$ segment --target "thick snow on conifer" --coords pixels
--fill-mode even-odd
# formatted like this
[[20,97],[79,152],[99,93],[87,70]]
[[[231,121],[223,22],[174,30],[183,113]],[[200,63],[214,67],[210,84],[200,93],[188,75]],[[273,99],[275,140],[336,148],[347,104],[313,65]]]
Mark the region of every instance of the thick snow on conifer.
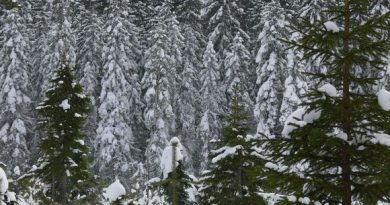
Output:
[[[104,32],[105,41],[102,50],[102,73],[100,83],[101,90],[99,99],[97,135],[94,142],[95,164],[95,168],[101,172],[107,179],[112,180],[114,172],[122,181],[129,180],[135,171],[138,164],[136,156],[139,150],[134,147],[134,130],[137,128],[135,124],[137,116],[141,116],[141,91],[138,62],[139,56],[138,28],[125,16],[129,15],[129,5],[125,2],[116,1],[111,3],[107,9],[108,15],[104,27]],[[130,181],[126,181],[125,186],[132,183]]]
[[[181,152],[181,148],[182,146],[179,139],[177,137],[173,137],[170,142],[170,145],[164,149],[161,159],[161,167],[163,174],[163,179],[165,179],[169,176],[167,175],[172,172],[178,166],[179,162],[179,161],[183,160],[183,156]],[[175,154],[175,159],[173,159],[173,154]]]
[[339,95],[337,90],[332,84],[328,83],[326,84],[325,84],[319,88],[318,89],[319,92],[323,92],[324,93],[330,97],[338,97]]
[[308,111],[307,108],[299,108],[290,115],[287,119],[285,123],[285,125],[282,132],[282,135],[286,137],[298,127],[302,127],[308,124],[308,123],[312,123],[316,120],[321,116],[321,112],[320,110],[316,110]]
[[8,180],[4,170],[0,167],[0,198],[2,194],[3,195],[7,192],[9,184],[8,185]]
[[328,21],[324,23],[324,25],[327,31],[334,33],[336,33],[340,32],[340,29],[335,22],[331,21]]
[[0,159],[6,163],[12,169],[19,165],[22,170],[26,168],[28,159],[30,155],[27,145],[29,140],[28,137],[30,134],[32,120],[31,115],[31,81],[30,77],[28,56],[29,46],[29,42],[27,36],[24,32],[26,28],[22,13],[16,8],[8,11],[4,11],[0,20],[0,97]]
[[388,111],[390,111],[390,92],[384,89],[381,89],[377,94],[378,98],[378,102],[380,106],[381,106],[383,110]]
[[146,50],[144,54],[144,67],[145,71],[141,82],[143,90],[147,91],[144,97],[145,103],[144,116],[145,124],[150,134],[147,143],[145,154],[147,156],[146,161],[146,165],[150,176],[157,176],[161,173],[159,165],[163,150],[168,143],[170,136],[176,132],[177,127],[175,112],[175,101],[178,100],[178,72],[182,67],[182,61],[181,48],[183,45],[182,38],[175,15],[171,11],[170,5],[167,2],[162,5],[155,8],[158,14],[151,19],[153,26],[149,33],[148,38],[150,45]]
[[124,187],[117,178],[116,181],[108,186],[108,187],[103,189],[104,193],[104,197],[109,201],[107,202],[112,202],[116,200],[120,197],[124,195],[126,195],[126,191]]
[[232,155],[236,155],[239,150],[243,150],[243,146],[242,145],[238,145],[233,147],[227,146],[225,146],[216,150],[212,150],[212,153],[219,154],[211,160],[212,163],[216,163],[220,161],[221,160],[225,159],[227,157]]

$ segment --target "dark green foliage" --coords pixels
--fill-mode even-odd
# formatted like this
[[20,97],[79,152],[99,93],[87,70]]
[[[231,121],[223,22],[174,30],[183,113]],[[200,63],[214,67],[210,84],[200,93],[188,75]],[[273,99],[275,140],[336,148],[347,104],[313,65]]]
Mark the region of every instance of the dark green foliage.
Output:
[[[327,31],[323,21],[310,19],[292,28],[303,36],[299,41],[288,42],[293,46],[303,51],[305,60],[315,58],[320,59],[322,63],[328,70],[327,74],[311,72],[310,76],[318,80],[320,88],[324,83],[332,83],[340,94],[335,96],[313,89],[306,95],[306,100],[302,105],[308,114],[315,111],[321,111],[320,117],[304,126],[295,125],[296,129],[287,136],[270,139],[266,151],[276,164],[287,166],[287,169],[273,170],[269,172],[270,183],[276,190],[288,195],[293,195],[310,198],[312,203],[316,201],[321,203],[350,205],[354,201],[358,201],[364,204],[375,204],[380,200],[390,202],[390,147],[377,141],[378,135],[389,138],[390,130],[390,111],[385,111],[379,106],[377,97],[373,88],[377,80],[378,72],[382,71],[385,65],[383,61],[389,50],[389,40],[382,37],[390,17],[390,13],[381,16],[369,14],[369,0],[350,0],[348,4],[339,3],[323,9],[331,12],[323,16],[335,16],[332,20],[340,26],[340,32]],[[285,200],[279,204],[288,204]],[[304,119],[295,119],[299,121]]]
[[89,170],[88,148],[84,143],[84,135],[81,131],[88,114],[90,101],[87,97],[82,94],[83,91],[82,86],[76,83],[69,67],[65,65],[61,65],[51,82],[53,86],[46,92],[46,98],[37,109],[40,117],[39,124],[39,128],[44,131],[44,136],[40,144],[40,152],[41,156],[38,162],[38,168],[32,171],[32,175],[48,187],[37,193],[44,204],[87,204],[96,203],[99,198],[95,195],[98,189],[98,180],[93,176]]
[[189,205],[194,203],[189,201],[189,196],[186,190],[192,186],[193,182],[191,178],[186,174],[182,159],[177,158],[180,153],[180,149],[178,147],[180,142],[171,140],[171,145],[164,150],[164,153],[167,151],[167,153],[172,153],[172,156],[164,156],[163,153],[163,157],[172,157],[168,162],[163,163],[169,163],[169,162],[173,163],[171,167],[175,167],[171,172],[163,175],[164,179],[160,181],[152,183],[152,186],[158,191],[163,192],[166,197],[166,201],[170,204],[175,205]]
[[[188,201],[189,197],[187,191],[185,190],[191,187],[192,180],[190,178],[185,172],[183,164],[181,161],[179,161],[175,171],[168,174],[168,175],[167,179],[163,180],[162,183],[164,191],[167,197],[167,201],[171,204],[178,205],[187,205],[192,204]],[[177,198],[176,202],[172,201],[174,200],[174,192],[177,192]]]
[[201,204],[223,204],[246,205],[262,205],[267,203],[258,195],[259,189],[261,182],[258,177],[264,164],[262,160],[252,154],[257,151],[252,149],[258,146],[258,140],[248,135],[251,129],[248,115],[244,110],[243,106],[239,105],[239,101],[235,98],[232,103],[230,115],[225,117],[227,125],[222,130],[222,135],[216,143],[216,149],[212,151],[209,156],[211,161],[209,170],[204,173],[202,179],[201,200]]
[[18,7],[19,5],[16,1],[10,0],[0,0],[0,8],[4,8],[9,10],[13,8]]

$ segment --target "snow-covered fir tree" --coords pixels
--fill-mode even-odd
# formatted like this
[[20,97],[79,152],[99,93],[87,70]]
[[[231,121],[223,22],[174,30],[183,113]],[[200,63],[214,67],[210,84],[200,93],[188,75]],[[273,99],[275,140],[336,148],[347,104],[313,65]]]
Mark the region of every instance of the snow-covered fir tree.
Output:
[[69,13],[70,9],[70,1],[66,0],[62,1],[58,0],[52,1],[45,1],[43,5],[44,13],[49,16],[42,18],[50,18],[43,21],[48,21],[47,28],[44,28],[46,33],[40,36],[42,39],[37,42],[42,44],[40,55],[34,65],[39,67],[38,71],[34,71],[38,74],[35,80],[37,92],[37,96],[36,100],[42,100],[44,93],[49,87],[51,77],[58,67],[60,61],[65,61],[70,67],[74,68],[76,60],[76,39],[73,32],[71,22],[73,22]]
[[[293,3],[293,9],[297,9],[297,11],[294,16],[306,19],[310,19],[308,20],[313,23],[316,21],[323,21],[323,20],[328,18],[330,13],[326,12],[323,10],[328,9],[331,2],[334,2],[334,0],[313,0],[315,1],[309,0],[298,0]],[[296,18],[296,22],[297,21],[301,20],[298,18]]]
[[221,87],[220,75],[219,68],[220,70],[220,65],[217,59],[215,51],[213,47],[213,43],[209,41],[205,52],[203,56],[203,67],[200,73],[200,80],[201,86],[200,90],[201,100],[200,104],[201,109],[200,112],[201,118],[199,124],[197,128],[197,137],[201,142],[202,144],[200,161],[199,161],[201,170],[207,169],[208,155],[211,146],[210,141],[214,139],[214,140],[219,136],[221,125],[221,121],[219,115],[224,112],[220,105],[225,104],[226,100],[224,96],[222,86]]
[[249,52],[246,48],[244,44],[243,39],[238,31],[235,37],[229,47],[229,49],[226,54],[226,57],[224,61],[224,66],[226,71],[223,83],[222,84],[227,87],[225,91],[227,102],[231,102],[234,96],[238,97],[244,105],[246,110],[251,110],[253,106],[252,98],[251,100],[250,95],[250,91],[252,86],[249,77],[255,75],[255,69],[250,69],[250,61],[251,57]]
[[[331,21],[323,22],[305,22],[296,26],[297,31],[305,31],[301,39],[291,42],[298,48],[304,51],[304,58],[308,59],[315,55],[319,57],[328,70],[326,74],[318,72],[311,74],[321,83],[306,95],[307,99],[303,102],[302,106],[289,117],[283,130],[283,136],[271,139],[266,149],[274,162],[274,166],[267,166],[274,170],[270,172],[271,182],[282,193],[295,196],[296,200],[288,199],[293,203],[303,203],[338,204],[349,205],[357,203],[366,204],[376,204],[380,201],[389,202],[390,196],[389,180],[390,156],[389,130],[390,110],[389,103],[390,96],[389,91],[382,89],[377,93],[370,89],[375,83],[376,79],[362,75],[356,70],[363,68],[373,77],[387,65],[382,58],[388,54],[389,43],[381,34],[385,30],[390,17],[390,13],[383,15],[371,15],[368,9],[370,0],[362,1],[344,1],[337,5],[336,9],[329,9],[330,15],[337,17]],[[358,16],[364,16],[369,21],[365,21]]]
[[240,18],[244,11],[240,6],[241,5],[238,0],[208,0],[204,2],[203,15],[203,19],[205,23],[206,36],[209,41],[213,42],[214,48],[217,53],[218,59],[223,60],[225,56],[225,53],[237,32],[240,32],[243,38],[248,38],[247,34],[241,29]]
[[179,71],[179,83],[177,100],[175,100],[176,104],[177,127],[178,133],[183,140],[183,144],[188,150],[188,155],[191,159],[185,160],[191,163],[190,166],[186,165],[193,168],[192,172],[199,169],[199,159],[196,154],[201,146],[201,141],[196,136],[196,128],[199,116],[199,73],[202,67],[203,38],[200,12],[201,10],[202,2],[198,0],[188,0],[180,2],[176,8],[177,18],[180,24],[180,30],[183,36],[184,41],[182,53],[183,64]]
[[103,63],[101,80],[100,84],[101,90],[99,99],[98,118],[99,118],[97,132],[94,145],[94,166],[96,170],[103,174],[104,178],[112,180],[116,174],[122,182],[126,182],[124,186],[131,186],[132,176],[136,171],[139,158],[139,149],[134,146],[135,140],[134,132],[137,128],[137,121],[142,116],[141,107],[141,95],[140,78],[138,74],[138,59],[140,54],[138,42],[138,28],[128,19],[129,9],[127,2],[123,1],[112,1],[106,12],[107,16],[104,27],[105,33],[105,39],[104,46],[102,50],[102,59]]
[[221,135],[216,143],[216,148],[210,152],[210,160],[211,162],[209,170],[205,171],[201,180],[202,184],[201,193],[201,204],[232,204],[243,205],[247,204],[256,205],[265,205],[266,203],[258,194],[260,188],[257,179],[262,169],[260,167],[264,162],[255,155],[257,151],[252,148],[259,145],[255,137],[249,135],[251,128],[249,119],[250,115],[245,110],[245,106],[238,101],[238,98],[234,98],[232,104],[230,112],[226,119],[226,124],[222,130]]
[[170,5],[165,3],[155,8],[157,15],[153,17],[151,30],[149,32],[148,40],[150,44],[144,54],[144,65],[145,73],[142,79],[142,87],[145,93],[144,98],[146,105],[144,116],[145,123],[149,131],[149,136],[146,151],[146,164],[149,178],[159,176],[159,167],[160,159],[163,149],[168,143],[170,136],[176,132],[175,116],[173,108],[173,104],[177,94],[178,71],[182,64],[182,60],[181,49],[183,45],[182,36],[179,29],[176,17],[171,11]]
[[302,102],[301,98],[305,95],[308,90],[308,86],[304,79],[305,79],[302,73],[304,72],[303,68],[297,59],[297,54],[294,50],[290,49],[287,53],[287,67],[288,72],[286,72],[286,78],[284,84],[284,91],[281,105],[280,110],[281,115],[279,119],[279,123],[284,126],[284,124],[290,114],[293,113]]
[[287,32],[286,28],[287,24],[285,13],[278,0],[272,0],[264,6],[261,17],[262,30],[258,37],[259,45],[261,45],[257,52],[256,60],[257,66],[256,70],[257,74],[257,83],[259,87],[257,95],[254,113],[258,124],[257,129],[259,133],[272,134],[276,134],[280,133],[282,125],[279,121],[281,114],[280,110],[282,103],[285,81],[287,77],[287,72],[286,68],[288,63],[287,55],[288,57],[287,47],[284,42],[280,41],[281,38],[284,38]]
[[100,84],[102,69],[102,61],[103,33],[101,17],[97,15],[97,11],[92,8],[79,5],[82,9],[82,14],[80,14],[80,20],[77,24],[76,30],[77,32],[77,47],[76,70],[76,78],[84,88],[84,92],[91,98],[91,104],[92,108],[86,126],[85,130],[88,137],[87,141],[88,145],[92,143],[94,136],[96,136],[98,108],[99,104]]
[[44,132],[40,144],[40,157],[35,168],[32,169],[26,177],[32,180],[33,184],[37,181],[44,183],[44,187],[38,191],[40,203],[49,204],[66,204],[89,203],[97,203],[99,199],[97,195],[99,190],[99,186],[95,177],[90,170],[88,154],[88,148],[84,141],[85,136],[81,131],[88,114],[90,100],[84,95],[82,86],[76,83],[71,70],[66,64],[61,64],[55,73],[51,81],[51,85],[46,94],[45,99],[37,108],[40,118],[38,125]]
[[0,29],[0,35],[4,37],[4,42],[0,49],[0,138],[0,155],[3,162],[7,163],[10,169],[9,172],[13,176],[18,175],[27,168],[30,154],[27,144],[31,135],[32,121],[31,108],[31,86],[28,57],[29,43],[23,32],[25,28],[24,22],[19,9],[6,10],[2,17]]

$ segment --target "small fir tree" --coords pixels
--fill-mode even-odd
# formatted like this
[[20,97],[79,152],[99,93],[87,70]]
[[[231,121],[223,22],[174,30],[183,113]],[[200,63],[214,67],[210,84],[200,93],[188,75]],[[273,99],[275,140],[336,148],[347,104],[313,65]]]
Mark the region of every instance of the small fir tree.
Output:
[[[189,198],[188,194],[186,190],[187,188],[191,187],[191,180],[189,176],[185,172],[181,155],[179,146],[181,146],[179,140],[176,138],[172,138],[171,143],[170,141],[170,146],[165,149],[164,153],[166,154],[171,154],[171,156],[165,156],[172,158],[164,163],[171,163],[163,165],[173,168],[170,170],[166,170],[164,171],[170,171],[166,174],[168,175],[164,174],[164,178],[161,182],[168,202],[173,205],[189,205],[190,203],[188,199]],[[163,161],[164,159],[164,154],[163,155]]]
[[233,98],[230,115],[226,117],[227,124],[222,130],[222,134],[220,138],[216,143],[216,149],[211,151],[210,156],[211,163],[210,170],[204,172],[202,180],[201,197],[201,204],[224,204],[247,205],[264,205],[267,203],[258,195],[259,187],[258,176],[259,174],[257,170],[262,170],[256,166],[261,166],[264,162],[251,153],[257,152],[253,149],[258,146],[258,141],[253,137],[248,134],[251,129],[248,115],[245,111],[242,105],[239,104],[237,98]]
[[96,179],[89,170],[88,149],[84,142],[84,135],[81,131],[88,114],[90,101],[83,93],[82,86],[76,83],[70,69],[67,65],[62,64],[56,72],[51,82],[51,88],[47,91],[45,100],[41,103],[37,109],[40,116],[39,127],[44,131],[44,135],[40,144],[40,157],[37,168],[32,170],[29,175],[33,177],[44,184],[45,189],[40,190],[39,194],[42,203],[49,204],[84,204],[97,203],[98,197],[96,197],[97,186]]

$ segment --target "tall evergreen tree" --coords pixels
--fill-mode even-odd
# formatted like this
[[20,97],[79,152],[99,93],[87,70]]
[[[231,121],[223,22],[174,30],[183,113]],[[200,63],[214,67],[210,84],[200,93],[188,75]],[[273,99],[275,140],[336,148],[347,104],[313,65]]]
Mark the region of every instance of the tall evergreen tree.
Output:
[[131,176],[136,170],[140,156],[139,150],[135,147],[135,138],[134,133],[142,115],[141,108],[141,89],[137,62],[139,55],[138,28],[128,20],[128,4],[124,1],[112,1],[106,12],[107,17],[104,29],[106,31],[102,57],[103,65],[102,69],[101,90],[99,101],[98,115],[99,119],[94,150],[95,157],[94,166],[105,178],[113,180],[116,174],[127,186],[130,186]]
[[239,103],[238,99],[234,98],[229,115],[226,118],[226,125],[223,129],[220,137],[216,143],[216,149],[212,150],[210,154],[211,165],[209,170],[204,173],[202,181],[201,196],[201,204],[225,204],[248,205],[262,205],[267,203],[258,195],[259,189],[257,179],[257,174],[258,166],[262,165],[263,161],[252,153],[257,152],[252,149],[258,145],[258,141],[253,137],[248,134],[251,129],[248,115],[243,105]]
[[225,53],[237,32],[240,32],[243,38],[248,38],[247,34],[242,30],[240,22],[240,18],[244,11],[240,6],[240,1],[236,0],[208,0],[204,2],[203,15],[203,19],[205,23],[205,30],[208,41],[213,42],[217,55],[220,60],[225,58]]
[[246,48],[244,44],[243,39],[238,31],[226,54],[226,57],[224,61],[224,66],[226,70],[224,79],[223,84],[226,88],[225,93],[227,97],[227,102],[231,102],[234,96],[238,97],[243,104],[245,105],[245,109],[252,111],[253,103],[250,97],[251,83],[249,78],[255,74],[255,70],[252,71],[249,66],[251,57],[249,52]]
[[201,99],[200,103],[201,111],[200,109],[201,118],[197,130],[198,139],[202,142],[201,156],[199,162],[201,170],[205,170],[207,167],[208,155],[211,146],[210,141],[217,138],[220,132],[219,131],[221,127],[221,121],[218,116],[223,113],[223,109],[221,109],[221,105],[226,103],[226,99],[224,97],[220,79],[220,75],[219,71],[220,67],[219,63],[217,59],[215,50],[213,48],[213,43],[209,41],[205,52],[203,56],[203,68],[200,73],[200,78],[201,86],[200,91]]
[[258,123],[257,129],[259,133],[272,134],[280,133],[282,125],[279,121],[281,114],[280,109],[282,104],[284,89],[285,91],[284,84],[288,74],[286,69],[288,62],[287,55],[288,57],[287,46],[282,42],[279,39],[285,36],[288,32],[286,28],[287,24],[285,11],[277,0],[273,0],[264,5],[261,22],[262,31],[258,36],[259,45],[261,45],[257,52],[256,62],[257,64],[257,83],[259,87],[256,100],[255,109],[255,117]]
[[77,26],[77,47],[76,70],[76,77],[80,83],[84,88],[86,94],[90,96],[92,105],[92,109],[85,129],[89,142],[93,141],[92,136],[96,136],[98,108],[99,104],[100,84],[102,70],[102,59],[103,35],[102,23],[101,18],[94,9],[82,6],[83,8],[80,21]]
[[169,4],[165,4],[156,7],[157,14],[152,20],[152,30],[150,30],[148,40],[150,44],[144,55],[144,63],[145,73],[142,80],[142,87],[145,92],[144,97],[146,104],[144,115],[145,122],[150,133],[145,155],[147,156],[146,164],[148,171],[149,178],[153,177],[158,175],[160,158],[164,147],[168,144],[168,140],[172,134],[174,134],[176,130],[175,117],[173,107],[177,94],[178,70],[182,63],[181,49],[183,44],[182,41],[183,38],[178,27],[178,23],[175,16],[171,11]]
[[45,188],[40,191],[40,195],[41,203],[50,204],[81,204],[96,203],[99,199],[96,195],[98,188],[95,177],[91,173],[89,169],[88,148],[84,142],[84,136],[81,130],[89,111],[89,106],[90,100],[83,94],[82,86],[76,83],[70,69],[67,65],[62,64],[56,72],[51,82],[51,87],[47,91],[45,100],[37,108],[40,116],[39,127],[44,130],[44,136],[40,144],[40,153],[41,157],[38,161],[37,167],[30,172],[30,176],[33,176],[33,180],[37,180],[45,183]]
[[40,84],[37,86],[38,96],[37,101],[42,100],[44,93],[49,86],[51,77],[56,70],[55,70],[58,66],[58,62],[65,61],[71,67],[75,68],[76,54],[75,48],[76,46],[76,39],[71,25],[72,20],[69,15],[70,7],[70,1],[67,0],[63,1],[56,0],[54,1],[45,1],[44,6],[45,12],[49,13],[50,18],[46,35],[41,35],[42,40],[47,47],[43,47],[40,54],[43,55],[38,59],[40,60],[37,65],[39,65],[38,77],[34,80]]
[[31,135],[32,120],[31,117],[31,85],[29,69],[28,55],[29,43],[23,32],[25,27],[23,18],[21,16],[21,12],[17,9],[12,9],[5,12],[1,20],[0,35],[4,36],[4,43],[0,49],[0,137],[0,155],[3,161],[9,165],[10,169],[10,175],[13,170],[16,175],[27,168],[30,153],[27,144]]
[[[197,170],[199,166],[197,154],[201,145],[200,141],[196,136],[196,127],[199,120],[199,84],[199,73],[202,67],[203,38],[201,20],[201,15],[200,15],[202,3],[200,0],[185,0],[178,4],[177,8],[175,10],[177,14],[177,18],[179,22],[180,30],[183,36],[184,43],[182,53],[183,64],[179,71],[178,94],[175,107],[176,107],[177,125],[178,135],[182,136],[183,145],[188,149],[188,157],[192,159],[186,159],[186,167],[194,167],[191,171]],[[191,162],[190,166],[187,164]]]
[[295,51],[291,49],[287,53],[287,70],[288,70],[284,84],[284,90],[282,102],[280,109],[281,117],[279,118],[279,122],[282,126],[284,124],[290,114],[293,113],[302,102],[302,98],[306,93],[308,89],[308,86],[303,75],[302,75],[305,71],[299,62],[297,58],[297,52],[293,52]]
[[[271,139],[266,150],[273,153],[272,157],[278,166],[270,173],[272,183],[283,193],[295,195],[299,198],[308,197],[309,203],[334,204],[350,205],[354,203],[371,204],[377,204],[380,200],[390,202],[389,172],[390,166],[389,127],[390,117],[388,97],[388,91],[382,90],[377,94],[367,87],[372,87],[377,79],[361,75],[358,69],[363,68],[373,77],[385,67],[383,57],[389,53],[389,41],[381,35],[387,28],[387,23],[390,17],[390,13],[383,15],[371,15],[368,8],[370,1],[366,0],[345,0],[333,6],[326,8],[334,18],[329,21],[308,21],[293,27],[304,36],[298,41],[292,41],[291,44],[304,51],[304,58],[308,60],[315,55],[327,68],[328,72],[324,74],[318,72],[310,74],[322,84],[306,94],[307,100],[302,103],[302,107],[291,115],[284,129],[282,137]],[[368,21],[364,21],[359,16],[364,16]]]

